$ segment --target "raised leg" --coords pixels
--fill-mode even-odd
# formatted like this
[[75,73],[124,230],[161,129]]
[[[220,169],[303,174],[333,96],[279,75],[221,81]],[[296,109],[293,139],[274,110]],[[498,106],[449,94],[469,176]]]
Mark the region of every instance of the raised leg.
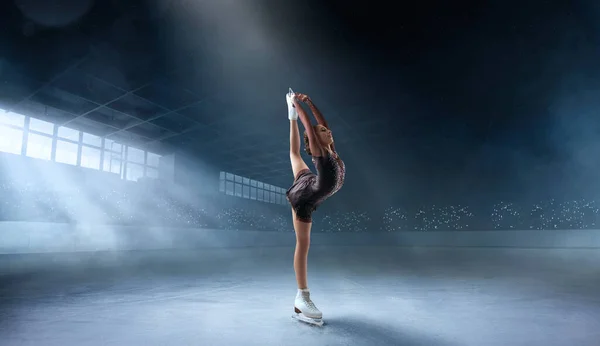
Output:
[[298,173],[303,170],[308,169],[308,167],[302,158],[300,154],[300,138],[298,125],[296,120],[290,120],[290,158],[294,179],[296,178]]

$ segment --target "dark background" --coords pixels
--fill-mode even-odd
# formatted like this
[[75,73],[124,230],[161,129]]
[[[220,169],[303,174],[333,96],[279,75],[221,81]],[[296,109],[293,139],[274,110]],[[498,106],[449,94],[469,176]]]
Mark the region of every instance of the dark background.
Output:
[[458,3],[426,1],[416,3],[332,1],[88,1],[63,0],[51,2],[25,0],[3,3],[0,71],[2,108],[23,112],[30,102],[50,106],[43,116],[63,124],[166,154],[181,151],[218,168],[287,188],[291,182],[288,154],[288,125],[284,95],[288,87],[311,95],[332,126],[338,150],[348,167],[347,182],[336,202],[383,207],[390,203],[472,203],[482,201],[595,197],[600,97],[599,61],[600,9],[593,1],[465,1]]

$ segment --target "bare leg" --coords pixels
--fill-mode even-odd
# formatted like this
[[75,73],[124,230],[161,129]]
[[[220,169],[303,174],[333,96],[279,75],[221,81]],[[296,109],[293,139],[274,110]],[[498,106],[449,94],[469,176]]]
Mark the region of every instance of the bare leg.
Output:
[[[312,223],[297,221],[294,209],[292,209],[292,213],[293,223],[296,235],[296,246],[294,256],[294,267],[298,288],[301,289],[307,288],[307,258],[310,241],[310,234]],[[297,120],[290,120],[290,158],[294,179],[296,178],[298,173],[308,167],[300,155],[300,138]]]
[[297,175],[301,170],[308,169],[308,167],[302,158],[300,154],[300,138],[298,125],[296,120],[290,120],[290,158],[294,179]]
[[307,258],[310,245],[310,236],[312,223],[303,222],[296,219],[295,211],[292,209],[294,227],[296,235],[296,246],[294,256],[294,267],[297,283],[299,289],[304,289],[308,287],[307,280]]

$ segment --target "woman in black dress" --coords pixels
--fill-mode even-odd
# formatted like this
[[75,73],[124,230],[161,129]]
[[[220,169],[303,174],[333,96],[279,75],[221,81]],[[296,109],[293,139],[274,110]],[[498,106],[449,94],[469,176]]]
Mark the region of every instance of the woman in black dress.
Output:
[[[310,242],[310,235],[312,224],[311,214],[320,204],[339,190],[343,184],[345,176],[345,166],[335,150],[331,129],[318,109],[307,95],[291,92],[286,95],[288,106],[288,115],[290,122],[290,159],[295,182],[287,191],[286,196],[292,207],[293,223],[296,235],[296,245],[294,257],[294,268],[298,286],[298,290],[295,301],[295,312],[297,317],[308,322],[322,324],[322,314],[310,299],[310,294],[307,283],[307,258]],[[317,174],[311,171],[300,155],[300,137],[297,122],[298,116],[305,129],[304,136],[305,150],[312,158]],[[317,126],[312,124],[300,101],[309,107],[317,121]]]

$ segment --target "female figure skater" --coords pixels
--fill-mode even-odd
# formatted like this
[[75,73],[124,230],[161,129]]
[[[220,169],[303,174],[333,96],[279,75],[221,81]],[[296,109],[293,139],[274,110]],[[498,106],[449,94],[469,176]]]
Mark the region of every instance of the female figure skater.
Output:
[[[286,97],[288,106],[288,115],[290,122],[290,159],[295,182],[287,191],[286,196],[292,207],[293,223],[296,235],[296,245],[294,257],[294,267],[298,288],[294,306],[295,313],[294,317],[305,322],[322,325],[322,314],[311,300],[307,280],[307,258],[310,242],[310,235],[312,223],[311,214],[321,203],[339,190],[343,184],[345,176],[345,165],[336,152],[331,130],[320,112],[308,96],[300,93],[294,93],[290,90]],[[299,116],[305,130],[304,135],[305,150],[312,158],[317,174],[311,171],[300,155],[300,137],[297,122]],[[313,126],[307,114],[298,100],[308,105],[317,121],[317,125]]]

